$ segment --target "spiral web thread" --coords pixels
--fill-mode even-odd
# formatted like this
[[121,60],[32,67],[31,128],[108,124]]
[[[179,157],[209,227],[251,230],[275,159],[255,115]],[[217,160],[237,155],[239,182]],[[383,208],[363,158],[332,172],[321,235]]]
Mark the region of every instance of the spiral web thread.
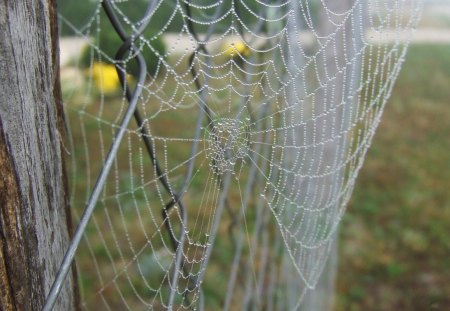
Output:
[[[100,39],[111,25],[103,11],[101,2],[89,1],[91,9],[83,27],[75,26],[69,15],[60,15],[61,26],[89,41],[90,68],[79,70],[87,78],[77,86],[74,80],[63,81],[65,106],[70,139],[68,166],[71,178],[71,204],[76,215],[82,213],[121,122],[129,108],[127,98],[138,87],[143,88],[136,106],[140,117],[128,124],[109,173],[77,253],[76,262],[80,281],[83,309],[103,310],[297,310],[306,291],[314,288],[326,262],[339,223],[406,52],[407,42],[385,40],[387,35],[412,32],[419,17],[420,1],[386,0],[298,1],[236,0],[190,0],[131,1],[109,1],[110,8],[127,33],[131,46],[120,60],[105,52]],[[95,68],[99,63],[116,65],[124,79],[123,91],[112,95],[106,90],[107,77],[103,75],[95,82]],[[132,68],[136,55],[147,53],[156,59],[153,70],[142,83],[136,82]],[[138,18],[128,17],[127,10],[140,5],[143,9]],[[154,46],[161,39],[166,42],[167,48],[163,55]]]

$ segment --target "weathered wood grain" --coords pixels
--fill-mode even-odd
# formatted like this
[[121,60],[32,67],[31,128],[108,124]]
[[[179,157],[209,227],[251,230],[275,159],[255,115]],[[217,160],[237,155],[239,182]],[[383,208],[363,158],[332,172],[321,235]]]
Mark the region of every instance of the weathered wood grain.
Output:
[[[63,114],[60,96],[57,34],[55,5],[54,0],[1,0],[0,5],[0,207],[0,310],[40,310],[52,283],[69,241],[70,215],[68,208],[66,180],[63,159],[61,141],[64,127]],[[70,275],[62,291],[54,310],[74,310],[77,299],[74,276]]]

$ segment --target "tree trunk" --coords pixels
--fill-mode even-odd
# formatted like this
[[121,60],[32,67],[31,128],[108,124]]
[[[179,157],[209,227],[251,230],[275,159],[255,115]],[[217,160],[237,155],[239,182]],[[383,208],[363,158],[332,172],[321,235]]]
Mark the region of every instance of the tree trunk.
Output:
[[[0,4],[0,174],[0,303],[2,310],[41,310],[46,296],[49,291],[70,239],[69,229],[71,224],[70,213],[68,209],[66,178],[64,169],[61,138],[64,132],[63,110],[60,96],[59,73],[59,55],[56,22],[55,0],[2,0]],[[74,275],[69,275],[54,310],[74,310],[76,303],[76,284]]]

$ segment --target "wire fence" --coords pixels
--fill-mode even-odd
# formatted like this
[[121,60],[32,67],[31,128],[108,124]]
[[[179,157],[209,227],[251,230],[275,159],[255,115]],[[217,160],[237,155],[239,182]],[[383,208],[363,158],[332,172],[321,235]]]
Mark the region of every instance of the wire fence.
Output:
[[[103,0],[95,7],[94,16],[85,28],[66,23],[83,36],[91,28],[95,29],[90,49],[90,67],[92,72],[94,55],[115,65],[122,92],[118,112],[109,119],[105,116],[106,104],[105,76],[101,78],[100,105],[96,114],[84,106],[79,114],[88,181],[94,161],[84,118],[94,119],[100,138],[101,167],[57,276],[43,310],[51,311],[81,243],[91,221],[96,225],[95,237],[101,240],[113,271],[108,276],[99,268],[102,256],[91,250],[100,285],[93,292],[101,299],[106,310],[117,309],[105,295],[108,290],[117,294],[123,309],[206,310],[211,308],[257,310],[298,310],[307,292],[316,286],[333,247],[337,228],[351,194],[357,176],[406,53],[407,44],[400,40],[381,43],[366,35],[383,37],[383,30],[388,30],[398,38],[412,30],[420,15],[420,2],[388,1],[382,6],[380,1],[294,2],[228,1],[149,1],[138,20],[132,21],[117,1]],[[189,37],[190,44],[181,55],[161,54],[155,47],[158,39],[178,22],[178,42]],[[121,41],[112,60],[99,43],[103,33],[102,13]],[[172,137],[168,127],[159,132],[150,126],[170,112],[177,112],[180,119],[172,122],[178,130]],[[112,232],[111,242],[103,232],[107,231],[93,216],[100,205],[103,209],[107,226]],[[156,69],[147,69],[146,50],[158,58]],[[120,183],[122,163],[129,163],[127,186]],[[120,221],[114,224],[113,208],[108,199],[116,203]],[[140,237],[131,236],[132,227],[139,227]],[[114,133],[109,140],[103,127],[109,127]],[[127,219],[133,212],[137,220],[129,224]],[[144,34],[150,26],[157,29],[150,35]],[[148,266],[161,275],[145,272]],[[135,283],[132,274],[138,274],[139,281]],[[117,284],[123,276],[124,286]],[[194,122],[183,127],[186,120]],[[128,78],[132,71],[135,81]],[[174,120],[176,113],[167,115]]]

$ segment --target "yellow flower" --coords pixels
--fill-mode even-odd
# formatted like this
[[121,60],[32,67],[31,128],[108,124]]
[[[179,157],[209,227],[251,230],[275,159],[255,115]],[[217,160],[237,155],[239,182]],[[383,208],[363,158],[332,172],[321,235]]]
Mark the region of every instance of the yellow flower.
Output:
[[106,64],[95,62],[92,67],[92,72],[93,80],[95,84],[98,89],[105,93],[112,93],[118,90],[120,86],[120,83],[115,66],[110,64]]
[[242,41],[238,41],[229,44],[225,46],[225,55],[230,58],[238,56],[238,54],[245,57],[250,56],[251,52],[250,48]]

